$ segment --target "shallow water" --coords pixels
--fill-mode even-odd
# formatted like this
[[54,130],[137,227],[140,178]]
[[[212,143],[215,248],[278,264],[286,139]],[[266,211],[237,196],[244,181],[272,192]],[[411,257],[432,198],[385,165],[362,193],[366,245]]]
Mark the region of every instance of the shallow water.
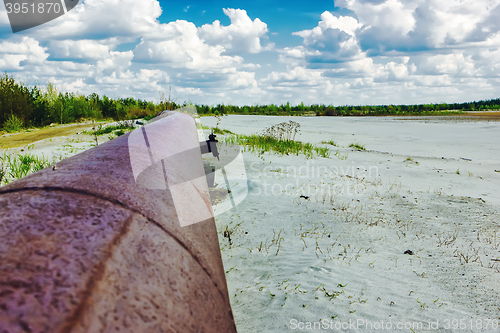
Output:
[[[466,158],[480,163],[485,162],[495,164],[500,168],[500,122],[471,121],[465,122],[459,122],[454,118],[447,118],[414,120],[410,121],[392,117],[291,117],[228,115],[223,118],[219,127],[227,129],[240,134],[249,134],[261,132],[266,127],[282,122],[291,120],[300,123],[301,134],[297,140],[318,143],[324,140],[333,140],[342,146],[347,146],[352,143],[357,142],[363,145],[369,150],[373,150],[401,155],[442,158],[442,157],[455,159]],[[201,118],[204,125],[215,126],[218,121],[214,117]]]

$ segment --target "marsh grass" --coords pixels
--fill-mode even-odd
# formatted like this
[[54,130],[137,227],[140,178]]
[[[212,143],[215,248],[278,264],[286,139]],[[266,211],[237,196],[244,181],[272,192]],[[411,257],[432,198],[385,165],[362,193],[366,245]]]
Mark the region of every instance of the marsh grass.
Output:
[[56,160],[50,162],[47,158],[29,154],[18,154],[12,155],[6,152],[4,152],[0,157],[0,185],[5,185],[15,180],[25,177],[30,174],[41,170],[56,162]]

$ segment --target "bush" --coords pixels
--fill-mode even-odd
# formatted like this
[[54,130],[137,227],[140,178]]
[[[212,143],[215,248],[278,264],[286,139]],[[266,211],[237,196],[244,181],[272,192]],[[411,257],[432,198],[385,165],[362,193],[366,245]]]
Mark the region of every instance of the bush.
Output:
[[5,121],[3,129],[8,132],[15,132],[20,131],[23,127],[23,121],[14,115],[10,115],[12,116]]

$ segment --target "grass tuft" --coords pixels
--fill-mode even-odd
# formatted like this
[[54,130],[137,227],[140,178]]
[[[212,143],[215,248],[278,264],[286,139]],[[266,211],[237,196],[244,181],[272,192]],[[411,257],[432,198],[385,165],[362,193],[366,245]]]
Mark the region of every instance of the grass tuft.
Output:
[[353,148],[360,151],[366,151],[366,150],[365,146],[358,143],[353,143],[348,146],[351,148]]
[[330,140],[328,141],[323,141],[320,143],[325,144],[331,145],[337,147],[338,147],[338,146],[337,142],[333,141],[334,140]]
[[273,152],[282,155],[297,155],[295,156],[303,155],[307,158],[313,158],[315,155],[327,158],[330,156],[330,150],[326,147],[324,148],[316,147],[310,143],[304,143],[299,141],[287,140],[279,140],[273,137],[260,135],[233,135],[223,139],[224,142],[233,144],[237,144],[241,146],[246,150],[253,152],[257,152],[260,154],[267,152]]
[[221,129],[217,127],[215,127],[211,128],[211,129],[215,135],[216,134],[224,135],[226,134],[232,135],[236,134],[230,131],[225,129]]

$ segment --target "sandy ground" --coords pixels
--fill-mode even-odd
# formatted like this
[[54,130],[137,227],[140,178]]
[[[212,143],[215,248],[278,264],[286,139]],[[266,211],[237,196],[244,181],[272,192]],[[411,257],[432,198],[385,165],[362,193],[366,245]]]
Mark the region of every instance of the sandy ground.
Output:
[[[90,135],[81,133],[85,130],[92,130],[94,125],[90,122],[85,123],[62,125],[57,125],[45,128],[32,130],[31,132],[9,133],[0,136],[0,154],[7,152],[14,154],[18,153],[23,154],[31,154],[44,157],[50,161],[59,160],[70,157],[95,146],[96,142],[94,137]],[[102,143],[110,140],[107,135],[98,136],[98,143]],[[94,126],[105,125],[105,122],[97,122]]]
[[[245,167],[238,174],[246,174],[248,195],[239,205],[216,218],[231,302],[239,332],[338,331],[372,331],[391,330],[399,332],[500,332],[500,242],[499,213],[500,163],[500,123],[438,119],[403,120],[392,118],[303,118],[240,116],[223,117],[220,127],[239,133],[256,133],[273,124],[291,119],[302,124],[300,140],[319,144],[323,140],[337,141],[340,159],[334,156],[308,160],[304,157],[243,153]],[[355,142],[365,145],[367,151],[356,151],[345,147]],[[203,125],[215,126],[216,119],[202,118]],[[242,186],[241,176],[230,186],[235,189]],[[220,172],[215,183],[225,184]]]

